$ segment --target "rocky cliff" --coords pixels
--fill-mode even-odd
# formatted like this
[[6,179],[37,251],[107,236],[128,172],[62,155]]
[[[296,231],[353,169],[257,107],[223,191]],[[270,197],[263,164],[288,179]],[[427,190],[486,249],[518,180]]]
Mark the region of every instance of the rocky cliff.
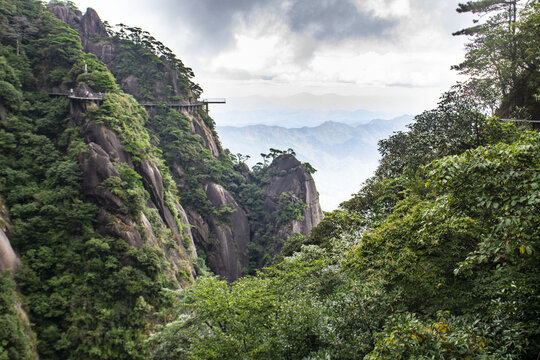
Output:
[[285,194],[289,194],[289,201],[293,203],[302,203],[305,207],[301,216],[293,219],[279,230],[279,234],[285,238],[295,233],[309,234],[312,228],[318,224],[323,218],[323,213],[319,203],[319,196],[313,178],[304,168],[301,163],[292,155],[286,154],[277,158],[271,165],[271,170],[278,175],[272,178],[269,184],[264,187],[266,198],[263,208],[266,213],[273,213],[279,210],[280,204],[280,197],[282,200]]
[[[249,263],[248,244],[256,238],[254,230],[258,224],[250,224],[245,212],[250,212],[249,208],[243,209],[224,185],[205,181],[194,185],[204,191],[209,206],[218,211],[208,211],[202,214],[199,206],[187,203],[187,215],[181,210],[181,218],[188,221],[188,231],[184,236],[194,240],[212,271],[232,281],[248,270]],[[166,61],[158,65],[159,78],[149,80],[146,74],[136,71],[129,73],[123,70],[125,46],[121,47],[122,40],[110,35],[94,9],[88,9],[85,14],[61,5],[54,5],[49,8],[61,20],[78,30],[85,51],[92,53],[112,71],[124,91],[144,103],[149,101],[167,103],[171,98],[193,101],[195,94],[183,84],[177,70]],[[265,189],[264,211],[271,213],[278,210],[279,197],[283,193],[291,194],[294,198],[306,205],[300,220],[291,218],[274,230],[280,237],[285,238],[295,233],[307,234],[323,217],[313,179],[293,156],[289,155],[272,165],[276,173],[287,173],[282,176],[276,176]],[[204,112],[181,109],[179,111],[188,124],[187,132],[199,140],[204,150],[213,158],[225,157],[211,120]],[[129,159],[115,135],[94,123],[84,125],[83,131],[86,142],[98,145],[111,157],[125,161]],[[159,192],[159,178],[156,185],[155,177],[160,177],[158,169],[149,169],[147,161],[136,170],[142,175],[145,186],[151,195],[152,207],[158,209],[165,225],[169,227],[175,235],[179,235]],[[181,185],[181,191],[198,191],[186,183],[186,177],[194,177],[193,165],[178,158],[170,158],[169,165],[176,182]],[[116,216],[116,225],[108,225],[108,233],[120,236],[134,244],[140,244],[142,240],[135,230],[135,223],[131,223],[124,217]],[[147,106],[148,115],[154,119],[164,112],[154,106]],[[97,198],[103,205],[107,198],[113,202],[102,209],[118,207],[113,203],[119,199],[112,199],[108,193],[104,198],[98,194]],[[107,168],[107,161],[103,158],[101,165],[87,166],[83,168]],[[165,146],[172,140],[163,135],[160,146]],[[102,210],[101,220],[107,219],[107,210]],[[102,192],[94,181],[93,191]],[[195,176],[200,177],[203,170],[197,168]],[[143,93],[140,86],[151,90]],[[191,167],[191,174],[186,174],[186,169]],[[89,178],[95,175],[85,171]],[[106,176],[115,176],[112,172]]]
[[20,264],[20,260],[13,248],[6,233],[8,232],[10,227],[10,223],[7,210],[4,199],[0,195],[0,270],[5,271],[9,269],[15,271]]
[[[192,263],[197,257],[189,225],[185,223],[186,215],[180,204],[175,201],[169,189],[165,189],[161,173],[154,159],[143,159],[135,164],[130,154],[126,152],[124,146],[115,132],[90,119],[81,126],[81,134],[89,149],[79,154],[79,162],[82,172],[82,184],[83,192],[86,196],[99,205],[98,228],[103,235],[122,238],[130,245],[140,247],[147,242],[162,249],[171,265],[170,270],[172,277],[180,272],[192,280],[195,274]],[[111,187],[112,179],[122,180],[121,172],[126,170],[139,175],[144,189],[149,196],[146,201],[144,210],[139,213],[133,213],[126,202],[133,198],[122,199],[122,194],[115,193],[115,189]],[[160,238],[159,234],[162,229],[170,231],[168,238]],[[153,222],[149,221],[147,214],[153,214]],[[171,199],[171,209],[166,202],[166,198]]]

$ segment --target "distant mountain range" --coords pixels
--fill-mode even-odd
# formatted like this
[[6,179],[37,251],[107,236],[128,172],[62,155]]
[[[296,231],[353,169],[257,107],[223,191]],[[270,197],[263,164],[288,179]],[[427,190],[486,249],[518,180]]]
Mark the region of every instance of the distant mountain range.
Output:
[[314,175],[321,198],[321,204],[324,210],[333,210],[341,202],[349,198],[351,194],[359,190],[361,184],[367,177],[371,176],[378,163],[379,155],[377,149],[378,141],[387,137],[395,131],[404,130],[407,124],[412,121],[412,116],[405,115],[389,120],[376,119],[364,123],[353,125],[335,121],[327,121],[319,125],[311,127],[288,128],[281,126],[259,125],[239,126],[218,126],[217,130],[223,145],[235,154],[240,153],[251,157],[247,162],[251,166],[262,160],[260,153],[268,153],[269,148],[286,149],[293,148],[301,161],[308,161],[318,170]]
[[333,94],[316,95],[305,93],[301,93],[292,96],[274,97],[253,96],[236,98],[228,98],[226,106],[211,106],[211,115],[220,126],[244,126],[261,124],[281,126],[287,128],[307,126],[315,127],[327,121],[338,122],[354,126],[367,123],[373,119],[391,119],[402,114],[385,111],[370,111],[362,109],[366,102],[375,101],[368,96],[345,96]]
[[324,110],[287,109],[283,110],[243,110],[229,111],[221,113],[217,116],[219,124],[226,126],[245,126],[263,124],[271,126],[274,125],[289,128],[305,126],[315,126],[327,122],[337,122],[353,126],[367,123],[375,118],[381,117],[381,113],[374,112],[363,110],[347,111],[349,110]]

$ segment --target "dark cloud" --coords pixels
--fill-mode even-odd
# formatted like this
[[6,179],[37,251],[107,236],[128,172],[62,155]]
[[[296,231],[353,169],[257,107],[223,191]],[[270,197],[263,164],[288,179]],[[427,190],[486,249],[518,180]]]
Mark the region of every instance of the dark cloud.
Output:
[[241,23],[245,23],[249,26],[261,26],[256,21],[266,17],[273,17],[282,20],[293,32],[309,36],[316,41],[338,41],[344,39],[372,37],[383,37],[398,21],[394,19],[382,19],[367,11],[360,11],[351,0],[293,0],[291,4],[283,0],[167,0],[167,12],[171,19],[177,23],[181,22],[189,26],[201,47],[207,47],[214,50],[226,48],[234,44],[235,29]]
[[345,0],[296,0],[286,15],[287,22],[289,26],[293,31],[309,35],[319,40],[328,40],[333,41],[352,38],[379,37],[383,37],[387,31],[397,24],[396,19],[384,19],[376,17],[371,13],[362,11],[355,6],[351,1]]
[[231,46],[234,42],[234,31],[239,22],[244,21],[249,18],[250,14],[259,10],[267,5],[271,0],[167,0],[168,5],[166,6],[169,16],[176,22],[181,22],[189,26],[196,37],[195,41],[199,41],[202,47],[212,46],[211,47],[225,48]]

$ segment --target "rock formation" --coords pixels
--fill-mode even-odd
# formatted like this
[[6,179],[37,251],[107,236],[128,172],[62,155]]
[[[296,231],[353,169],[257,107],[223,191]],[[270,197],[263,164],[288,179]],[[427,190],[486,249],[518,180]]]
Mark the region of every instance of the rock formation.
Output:
[[215,215],[210,215],[208,223],[211,233],[215,235],[216,244],[206,252],[211,255],[208,258],[208,264],[213,271],[219,274],[224,274],[227,279],[233,280],[241,276],[244,269],[248,267],[247,246],[250,240],[250,229],[247,217],[243,211],[228,191],[219,184],[207,184],[206,191],[208,198],[217,209],[229,208],[230,213],[221,218]]
[[[195,271],[191,263],[197,257],[189,225],[180,223],[187,218],[180,204],[175,204],[174,209],[170,209],[166,203],[162,175],[156,165],[143,158],[136,167],[130,154],[125,151],[124,147],[115,132],[94,121],[89,121],[82,126],[81,133],[88,146],[88,151],[80,152],[79,161],[83,175],[83,192],[100,206],[99,217],[99,228],[102,234],[109,236],[118,236],[134,246],[139,247],[148,241],[162,248],[168,260],[174,265],[174,269],[186,272],[192,279]],[[146,205],[152,209],[156,209],[159,215],[159,224],[155,225],[167,228],[171,231],[176,250],[171,249],[163,245],[156,237],[151,224],[145,214],[134,214],[140,216],[145,231],[141,231],[133,215],[128,212],[128,204],[104,185],[109,178],[120,178],[121,175],[115,164],[125,164],[131,169],[135,169],[141,177],[145,189],[150,195]],[[175,218],[172,211],[177,212],[181,218]],[[189,266],[185,264],[187,258]],[[189,241],[183,241],[187,237]]]
[[313,178],[304,168],[301,163],[293,155],[285,154],[277,158],[272,164],[270,168],[271,172],[277,174],[273,177],[268,185],[264,187],[266,198],[264,203],[263,210],[268,213],[272,213],[278,210],[278,206],[280,195],[284,193],[290,194],[295,198],[301,201],[305,206],[302,220],[294,220],[284,228],[280,229],[280,235],[286,238],[295,233],[300,233],[306,235],[323,219],[323,213],[319,203],[319,196]]
[[[203,214],[193,208],[184,209],[179,203],[175,205],[179,218],[184,225],[179,226],[165,200],[160,170],[151,162],[143,160],[136,165],[115,132],[94,121],[80,120],[80,112],[76,108],[71,111],[77,117],[76,121],[83,122],[81,133],[90,150],[81,154],[80,161],[84,176],[83,185],[84,192],[100,206],[99,227],[104,235],[119,236],[134,246],[140,246],[146,241],[156,242],[149,220],[143,213],[141,220],[146,230],[142,232],[131,214],[126,209],[126,203],[101,184],[107,179],[120,176],[115,164],[125,163],[140,175],[145,188],[150,195],[147,205],[158,211],[161,225],[171,231],[178,246],[179,256],[164,248],[169,260],[179,266],[182,258],[187,257],[191,265],[197,256],[193,243],[205,257],[207,264],[212,271],[231,281],[235,280],[245,272],[249,265],[247,246],[251,241],[257,241],[255,231],[259,224],[251,224],[246,214],[250,210],[242,207],[235,199],[235,195],[219,184],[209,183],[201,185],[211,206],[216,209],[213,213]],[[306,206],[301,220],[293,219],[285,224],[281,224],[273,229],[279,237],[285,238],[295,233],[309,234],[311,228],[319,223],[323,216],[318,200],[318,195],[312,177],[292,155],[283,155],[272,164],[271,171],[276,174],[264,189],[266,195],[263,210],[271,215],[278,209],[279,196],[286,192]],[[49,8],[56,16],[79,32],[84,50],[94,54],[112,71],[123,90],[143,102],[148,94],[144,96],[141,85],[148,82],[143,73],[131,74],[120,71],[119,55],[122,51],[117,42],[109,37],[105,27],[94,10],[88,9],[85,14],[62,5],[53,5]],[[165,61],[159,66],[160,80],[150,81],[151,97],[157,101],[168,102],[171,97],[193,102],[194,94],[181,85],[177,71]],[[190,133],[200,139],[212,158],[226,157],[211,124],[212,120],[203,111],[179,110],[189,121]],[[168,165],[176,183],[187,191],[196,191],[187,184],[185,165],[178,161],[172,161]],[[248,169],[242,168],[240,172],[247,182],[251,181]],[[146,108],[150,117],[158,115],[156,109],[151,106]],[[279,251],[279,245],[275,245],[272,251]],[[194,269],[190,264],[190,273],[194,273]]]
[[19,258],[13,249],[6,233],[7,233],[10,227],[10,224],[8,216],[7,208],[5,207],[3,198],[0,195],[0,271],[5,271],[9,269],[15,271],[20,264],[20,260]]

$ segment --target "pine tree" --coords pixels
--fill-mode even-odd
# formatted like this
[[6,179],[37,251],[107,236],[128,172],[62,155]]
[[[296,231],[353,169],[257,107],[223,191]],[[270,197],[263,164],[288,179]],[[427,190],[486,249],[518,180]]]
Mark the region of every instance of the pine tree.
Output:
[[[461,73],[470,77],[469,84],[483,90],[487,94],[495,94],[497,106],[496,114],[502,117],[538,118],[540,114],[539,104],[533,95],[539,80],[538,63],[539,59],[538,52],[540,45],[540,36],[538,25],[538,16],[539,4],[538,0],[531,0],[526,2],[518,0],[480,0],[459,4],[457,11],[461,13],[471,13],[479,16],[474,21],[475,25],[456,32],[453,35],[465,35],[471,37],[471,42],[466,45],[466,58],[462,63],[452,67]],[[486,102],[493,102],[493,99],[486,99]]]

